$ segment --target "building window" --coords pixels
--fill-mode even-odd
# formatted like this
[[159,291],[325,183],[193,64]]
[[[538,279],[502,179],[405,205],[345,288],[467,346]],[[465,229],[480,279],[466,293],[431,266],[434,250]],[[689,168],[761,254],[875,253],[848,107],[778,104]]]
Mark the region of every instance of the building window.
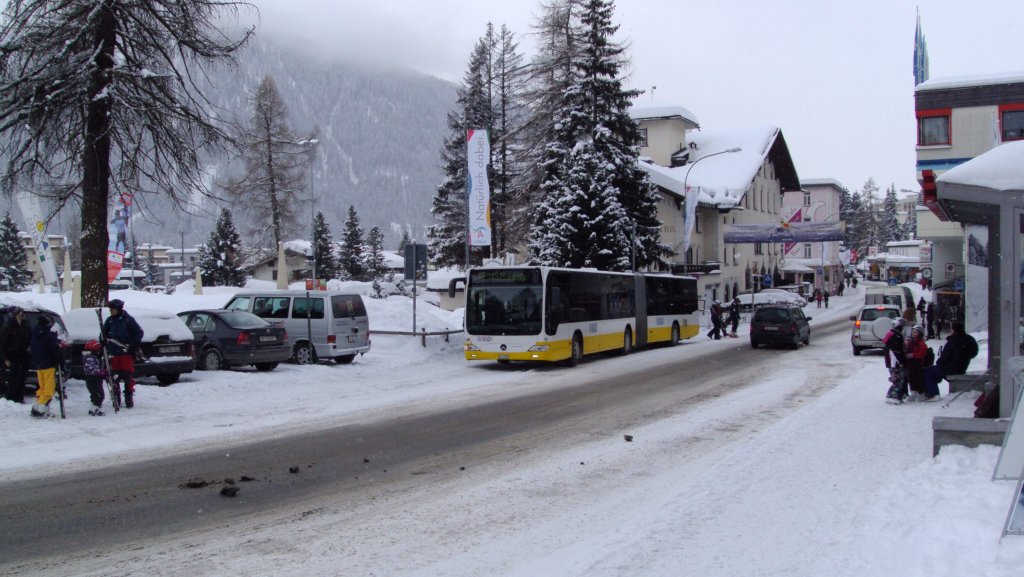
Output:
[[1002,141],[1020,140],[1024,139],[1024,104],[1014,104],[1012,105],[1002,105],[999,107],[1000,113],[1001,135]]
[[917,111],[918,123],[918,146],[951,145],[951,140],[950,120],[951,114],[951,109],[943,109],[939,110]]
[[648,147],[648,128],[638,128],[638,145],[641,147]]
[[805,243],[803,248],[804,255],[803,253],[803,258],[811,258],[812,256],[812,245],[809,243]]
[[754,254],[757,255],[763,255],[763,243],[758,242],[754,244]]

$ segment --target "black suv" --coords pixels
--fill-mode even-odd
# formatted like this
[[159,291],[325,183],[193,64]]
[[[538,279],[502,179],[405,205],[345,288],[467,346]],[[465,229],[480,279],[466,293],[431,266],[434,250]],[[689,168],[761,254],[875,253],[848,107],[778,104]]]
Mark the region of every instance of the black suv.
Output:
[[806,316],[800,307],[792,306],[768,305],[757,309],[752,317],[750,334],[751,346],[755,348],[762,344],[786,345],[794,349],[798,348],[801,342],[809,346],[810,332],[809,322],[813,317]]

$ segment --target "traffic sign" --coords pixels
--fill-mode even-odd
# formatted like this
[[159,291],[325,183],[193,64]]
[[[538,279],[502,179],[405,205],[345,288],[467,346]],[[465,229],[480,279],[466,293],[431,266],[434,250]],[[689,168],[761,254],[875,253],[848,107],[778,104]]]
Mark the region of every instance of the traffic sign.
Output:
[[888,281],[888,285],[891,286],[895,286],[898,284],[896,278],[889,278]]

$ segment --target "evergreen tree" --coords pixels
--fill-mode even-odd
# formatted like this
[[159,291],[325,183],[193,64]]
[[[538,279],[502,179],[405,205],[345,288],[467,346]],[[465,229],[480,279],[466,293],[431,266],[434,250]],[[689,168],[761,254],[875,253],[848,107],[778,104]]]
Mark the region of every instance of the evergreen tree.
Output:
[[19,236],[19,229],[8,211],[0,223],[0,289],[7,291],[18,291],[31,282],[33,274],[28,269],[25,247]]
[[374,281],[382,280],[386,275],[388,271],[385,261],[383,243],[384,239],[382,230],[377,226],[372,226],[367,235],[367,249],[365,265],[368,277]]
[[252,31],[236,39],[220,28],[223,14],[247,4],[230,0],[150,0],[137,2],[82,0],[22,0],[6,3],[0,28],[0,80],[0,151],[7,188],[17,183],[56,197],[61,204],[76,198],[81,209],[82,306],[96,307],[107,301],[108,206],[120,194],[146,190],[165,195],[181,205],[188,203],[195,191],[206,191],[205,152],[224,143],[228,137],[211,104],[197,89],[196,79],[212,75],[215,63],[231,62]]
[[399,241],[397,248],[397,255],[404,257],[405,251],[405,247],[413,242],[412,241],[407,230],[403,230],[402,235]]
[[295,135],[288,122],[286,106],[272,77],[266,75],[259,85],[250,102],[252,110],[248,126],[239,136],[242,158],[245,164],[245,175],[223,185],[249,217],[254,226],[253,232],[263,237],[268,233],[272,235],[274,247],[296,233],[299,227],[308,166],[312,160],[314,134],[301,138]]
[[322,211],[317,211],[313,223],[313,250],[316,266],[315,275],[316,279],[333,279],[338,277],[338,262],[335,254],[333,237]]
[[868,255],[870,247],[876,247],[880,252],[885,251],[885,247],[881,240],[881,232],[879,208],[879,202],[877,196],[878,188],[873,179],[869,178],[859,192],[860,204],[854,218],[853,226],[857,236],[856,240],[859,254]]
[[881,222],[881,242],[884,244],[890,242],[904,240],[904,228],[899,219],[898,210],[898,199],[896,193],[895,185],[893,183],[887,190],[884,198]]
[[221,213],[206,243],[199,248],[198,262],[202,276],[203,283],[212,286],[228,286],[241,287],[245,282],[247,274],[239,267],[242,256],[242,248],[240,236],[236,229],[232,219],[232,212],[227,208],[222,208]]
[[341,248],[339,256],[339,265],[343,278],[351,280],[365,280],[366,272],[363,255],[363,231],[359,226],[359,218],[354,207],[350,205],[341,242]]
[[144,276],[141,280],[143,287],[160,284],[161,279],[159,273],[159,269],[154,260],[152,245],[150,244],[145,253],[140,253],[140,270],[143,272]]
[[580,39],[582,56],[573,62],[574,81],[565,94],[552,141],[547,144],[543,163],[546,177],[541,187],[544,198],[540,205],[537,222],[530,234],[531,253],[539,263],[560,266],[585,266],[611,270],[629,270],[633,256],[639,268],[663,264],[662,257],[672,252],[660,241],[660,224],[657,218],[657,193],[644,172],[637,168],[636,144],[639,139],[639,129],[629,114],[629,105],[640,91],[624,89],[620,78],[624,48],[610,41],[618,27],[612,24],[613,3],[609,0],[587,0],[581,19],[587,33]]

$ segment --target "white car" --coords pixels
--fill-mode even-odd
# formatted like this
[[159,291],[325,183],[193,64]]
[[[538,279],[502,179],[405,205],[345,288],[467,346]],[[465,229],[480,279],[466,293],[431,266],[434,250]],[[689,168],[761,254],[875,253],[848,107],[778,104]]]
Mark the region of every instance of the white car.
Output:
[[863,305],[856,316],[851,316],[849,320],[854,321],[851,336],[851,343],[854,356],[859,356],[864,349],[881,349],[885,346],[882,340],[891,327],[893,319],[900,317],[901,311],[897,305],[889,304]]
[[[754,308],[766,305],[789,305],[802,307],[806,306],[807,302],[804,298],[797,294],[787,291],[779,289],[766,289],[758,293],[745,293],[737,295],[736,298],[739,299],[742,310],[748,311]],[[727,306],[730,303],[722,303]]]

